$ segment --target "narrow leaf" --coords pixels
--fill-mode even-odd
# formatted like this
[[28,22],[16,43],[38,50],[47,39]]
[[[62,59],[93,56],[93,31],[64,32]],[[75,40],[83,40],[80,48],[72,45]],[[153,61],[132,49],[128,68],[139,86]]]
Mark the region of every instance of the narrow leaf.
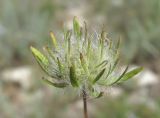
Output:
[[81,30],[80,25],[76,16],[75,16],[73,20],[73,27],[75,35],[80,38],[81,36]]
[[120,81],[127,71],[129,66],[128,65],[122,74],[121,74],[119,78],[118,78],[113,82],[109,85],[112,85],[118,82],[119,81]]
[[101,37],[100,42],[101,40],[100,44],[101,46],[100,59],[102,59],[104,50],[104,42],[106,38],[105,36],[107,36],[105,34],[107,33],[102,30],[101,35]]
[[112,74],[112,73],[115,69],[119,61],[119,56],[118,56],[113,65],[112,67],[111,64],[110,64],[108,72],[106,77],[107,79],[109,75]]
[[111,72],[111,65],[110,63],[109,68],[107,74],[107,76],[105,78],[107,79]]
[[81,65],[84,70],[87,74],[89,74],[88,69],[87,63],[82,53],[80,53],[80,57]]
[[35,48],[31,46],[30,48],[32,52],[36,59],[39,59],[37,60],[42,62],[41,63],[45,64],[43,65],[48,65],[49,63],[47,58],[39,51]]
[[69,37],[67,41],[68,41],[68,53],[70,56],[71,50],[71,39]]
[[93,85],[94,84],[101,78],[105,71],[105,69],[103,69],[96,77],[93,81]]
[[110,74],[114,71],[119,61],[119,57],[118,55],[110,71]]
[[125,81],[131,78],[141,72],[143,69],[144,68],[141,67],[137,68],[125,74],[122,78],[118,83]]
[[71,38],[72,34],[71,30],[69,30],[65,32],[65,57],[66,63],[69,63],[69,61],[71,50]]
[[89,37],[88,41],[87,50],[87,57],[89,60],[91,48],[91,39]]
[[75,65],[73,63],[72,66],[70,68],[70,81],[72,86],[74,87],[78,87],[78,83],[76,75]]
[[62,68],[63,66],[58,57],[57,56],[57,61],[60,73],[62,74]]
[[56,48],[57,45],[57,42],[55,36],[53,32],[50,32],[50,35],[52,39],[53,44]]
[[105,60],[103,61],[94,68],[97,68],[103,65],[104,66],[105,66],[109,63],[107,62],[109,61]]
[[49,64],[49,62],[47,58],[39,51],[35,48],[31,46],[30,48],[32,52],[32,53],[34,56],[36,60],[42,69],[48,74],[49,74],[47,70],[46,69],[48,68]]

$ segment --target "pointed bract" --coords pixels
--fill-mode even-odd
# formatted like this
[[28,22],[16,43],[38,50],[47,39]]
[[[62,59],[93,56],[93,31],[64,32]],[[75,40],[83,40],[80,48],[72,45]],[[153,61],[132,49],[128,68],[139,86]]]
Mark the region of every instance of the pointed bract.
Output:
[[54,47],[57,47],[57,41],[53,32],[50,32],[50,34]]
[[80,38],[81,36],[81,31],[82,33],[80,25],[78,21],[78,18],[75,16],[73,20],[73,29],[76,36],[76,37]]
[[93,81],[93,84],[95,84],[103,75],[105,71],[105,69],[103,69],[96,77]]
[[72,66],[70,68],[70,81],[72,86],[74,87],[78,87],[78,83],[76,75],[75,65],[73,63]]
[[119,81],[120,81],[127,71],[128,70],[128,66],[127,66],[124,71],[116,80],[109,84],[111,85],[115,84]]

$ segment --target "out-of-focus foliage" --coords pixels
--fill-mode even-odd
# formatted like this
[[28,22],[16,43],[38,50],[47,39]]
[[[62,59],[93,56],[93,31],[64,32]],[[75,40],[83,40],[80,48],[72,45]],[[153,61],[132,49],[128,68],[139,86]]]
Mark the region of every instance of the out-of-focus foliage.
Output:
[[[155,109],[143,103],[137,104],[131,104],[127,101],[126,96],[125,94],[124,96],[122,96],[117,99],[113,99],[109,97],[106,98],[106,99],[102,99],[97,106],[98,108],[98,110],[95,116],[95,118],[108,118],[106,117],[113,118],[130,118],[134,117],[139,118],[150,118],[154,117],[155,118],[159,118],[160,116],[160,114],[158,112],[160,109],[160,107],[159,107],[155,110]],[[158,106],[160,105],[158,102],[157,105]],[[107,102],[105,102],[105,101],[107,98]]]
[[138,60],[142,58],[143,60],[147,57],[150,58],[159,56],[160,44],[160,38],[159,40],[160,34],[160,1],[158,0],[140,0],[142,1],[136,0],[97,0],[99,1],[95,1],[95,6],[93,11],[104,16],[107,23],[107,26],[114,32],[121,36],[124,41],[123,52],[124,57],[130,60],[133,59]]
[[[160,0],[127,0],[128,1],[122,0],[94,0],[91,6],[87,9],[89,14],[92,18],[101,16],[105,19],[101,21],[108,26],[111,32],[116,34],[116,36],[120,36],[123,41],[123,48],[122,52],[125,58],[130,60],[135,59],[137,60],[142,58],[143,59],[147,57],[155,57],[159,56],[160,42],[159,38],[160,32],[159,28],[160,24],[159,16],[160,12]],[[27,61],[30,57],[28,49],[29,44],[41,45],[47,37],[46,32],[48,32],[53,26],[54,21],[59,18],[55,17],[58,16],[62,18],[62,14],[66,15],[67,10],[60,12],[56,12],[58,8],[58,10],[63,9],[67,9],[66,5],[70,6],[71,8],[74,4],[76,5],[81,3],[72,2],[72,5],[69,1],[67,5],[59,1],[51,0],[39,0],[35,1],[27,0],[28,1],[22,0],[1,0],[0,3],[0,53],[1,65],[8,64],[8,62],[19,59],[20,60]],[[86,4],[90,4],[87,1]],[[67,11],[70,12],[70,10]]]
[[0,65],[9,65],[9,62],[14,62],[15,60],[21,62],[28,61],[30,58],[29,49],[28,49],[31,44],[37,45],[41,45],[45,40],[47,38],[46,31],[49,31],[54,20],[54,9],[56,8],[54,5],[54,1],[46,0],[48,1],[40,0],[33,1],[29,0],[1,0],[0,3],[0,58],[1,62]]
[[[72,101],[74,99],[72,93],[67,93],[66,97],[65,98],[63,94],[60,95],[59,92],[63,92],[61,91],[51,90],[50,92],[46,89],[48,88],[42,88],[42,85],[36,85],[37,83],[37,81],[32,81],[34,84],[34,88],[30,90],[23,90],[23,92],[21,91],[22,89],[19,85],[19,87],[14,83],[9,82],[7,83],[3,81],[0,81],[0,91],[1,95],[0,98],[0,102],[1,106],[0,107],[0,118],[44,118],[49,118],[53,117],[55,118],[59,118],[63,116],[63,110],[64,112],[67,106],[66,105]],[[53,101],[54,99],[54,103]]]

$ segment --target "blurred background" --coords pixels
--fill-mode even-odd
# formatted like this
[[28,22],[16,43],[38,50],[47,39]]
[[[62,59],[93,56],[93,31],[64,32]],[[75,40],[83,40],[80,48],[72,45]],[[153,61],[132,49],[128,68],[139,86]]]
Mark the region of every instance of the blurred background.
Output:
[[49,33],[51,30],[60,37],[64,24],[70,28],[73,17],[76,16],[87,22],[89,27],[92,31],[97,29],[98,30],[104,25],[108,33],[109,39],[117,40],[120,36],[122,41],[121,46],[121,57],[124,62],[130,62],[131,67],[142,66],[144,67],[144,71],[135,78],[125,83],[108,89],[108,93],[102,98],[94,100],[89,100],[89,112],[90,118],[160,118],[160,57],[160,0],[80,0],[4,0],[0,0],[0,118],[83,118],[82,101],[77,94],[70,90],[66,91],[57,89],[46,85],[47,84],[42,83],[41,78],[44,73],[41,71],[29,50],[29,46],[32,45],[40,49],[44,45],[48,44],[50,40]]

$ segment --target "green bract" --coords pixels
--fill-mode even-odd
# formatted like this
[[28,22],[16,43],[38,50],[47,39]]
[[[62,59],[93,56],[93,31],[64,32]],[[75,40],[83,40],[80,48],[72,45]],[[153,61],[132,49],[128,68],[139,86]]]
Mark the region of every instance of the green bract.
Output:
[[76,17],[73,20],[73,30],[68,30],[64,31],[64,39],[59,39],[57,40],[52,32],[50,33],[53,43],[53,47],[44,47],[45,55],[44,55],[39,51],[31,46],[31,50],[34,56],[38,63],[41,67],[46,73],[46,74],[52,78],[52,81],[48,79],[42,79],[48,84],[58,88],[71,87],[76,88],[81,90],[85,87],[87,94],[97,98],[101,97],[104,93],[101,87],[105,87],[120,83],[125,81],[129,79],[139,73],[142,69],[141,67],[127,72],[128,66],[126,68],[122,73],[117,72],[117,67],[119,60],[119,51],[120,40],[115,44],[107,38],[107,34],[103,29],[98,35],[97,33],[93,34],[88,34],[86,23],[85,22],[82,28]]

